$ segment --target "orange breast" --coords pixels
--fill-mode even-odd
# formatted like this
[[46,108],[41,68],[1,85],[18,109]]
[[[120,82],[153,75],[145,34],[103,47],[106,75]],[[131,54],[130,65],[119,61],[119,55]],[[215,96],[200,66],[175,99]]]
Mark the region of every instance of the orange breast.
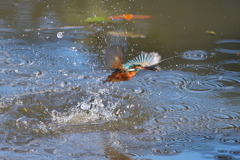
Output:
[[135,76],[137,72],[135,71],[126,72],[120,71],[116,71],[114,72],[110,75],[108,77],[106,81],[107,82],[114,82],[127,81],[131,79]]

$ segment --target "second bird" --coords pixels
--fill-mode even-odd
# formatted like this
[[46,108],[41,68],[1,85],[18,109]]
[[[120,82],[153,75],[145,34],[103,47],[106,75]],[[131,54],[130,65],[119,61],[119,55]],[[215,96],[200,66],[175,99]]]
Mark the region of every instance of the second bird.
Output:
[[148,70],[158,71],[160,69],[156,67],[149,67],[157,64],[161,62],[161,57],[158,53],[154,52],[146,53],[142,52],[140,55],[124,64],[122,63],[123,51],[123,47],[120,45],[112,45],[106,49],[106,52],[104,56],[105,65],[108,69],[112,69],[115,71],[103,82],[110,82],[114,83],[115,82],[126,81],[130,80],[135,76],[138,71],[143,69]]

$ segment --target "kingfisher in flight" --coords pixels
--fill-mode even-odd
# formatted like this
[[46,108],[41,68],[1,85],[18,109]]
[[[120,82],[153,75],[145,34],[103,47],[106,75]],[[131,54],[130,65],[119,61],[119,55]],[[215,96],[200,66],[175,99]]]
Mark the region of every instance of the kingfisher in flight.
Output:
[[154,52],[147,53],[143,52],[138,56],[124,64],[122,63],[123,53],[123,47],[120,45],[111,45],[111,46],[107,48],[105,53],[104,56],[104,60],[106,68],[114,70],[114,72],[110,75],[108,77],[104,82],[113,82],[111,83],[131,80],[137,73],[139,71],[144,69],[147,70],[160,71],[159,67],[149,67],[157,64],[161,62],[161,57],[158,53]]

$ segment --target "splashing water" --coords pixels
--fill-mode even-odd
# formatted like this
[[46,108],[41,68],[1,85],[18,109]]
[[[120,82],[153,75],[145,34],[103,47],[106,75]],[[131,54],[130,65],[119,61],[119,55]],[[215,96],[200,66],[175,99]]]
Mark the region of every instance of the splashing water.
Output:
[[116,116],[114,113],[114,109],[116,108],[117,104],[118,103],[115,104],[111,102],[106,106],[103,104],[102,99],[101,99],[98,97],[90,101],[88,101],[78,102],[78,104],[69,109],[67,112],[62,113],[55,110],[54,109],[51,113],[53,123],[57,123],[59,125],[70,124],[74,124],[93,123],[97,123],[98,120],[105,121],[116,120]]

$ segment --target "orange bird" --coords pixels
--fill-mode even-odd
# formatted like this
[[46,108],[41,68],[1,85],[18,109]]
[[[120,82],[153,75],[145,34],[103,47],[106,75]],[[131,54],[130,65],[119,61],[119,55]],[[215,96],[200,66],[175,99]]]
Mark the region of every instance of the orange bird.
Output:
[[138,15],[128,14],[125,14],[121,15],[116,15],[108,17],[106,18],[109,20],[121,20],[125,19],[126,20],[139,19],[152,18],[152,16],[146,15]]
[[106,54],[105,52],[104,59],[106,68],[112,69],[115,71],[103,82],[110,82],[114,83],[115,82],[126,81],[130,80],[135,76],[138,71],[143,69],[157,71],[160,69],[156,67],[149,67],[159,63],[161,59],[161,57],[158,53],[154,52],[146,53],[143,52],[138,56],[124,64],[122,62],[123,53],[123,49],[122,46],[118,45],[112,45],[106,49]]

